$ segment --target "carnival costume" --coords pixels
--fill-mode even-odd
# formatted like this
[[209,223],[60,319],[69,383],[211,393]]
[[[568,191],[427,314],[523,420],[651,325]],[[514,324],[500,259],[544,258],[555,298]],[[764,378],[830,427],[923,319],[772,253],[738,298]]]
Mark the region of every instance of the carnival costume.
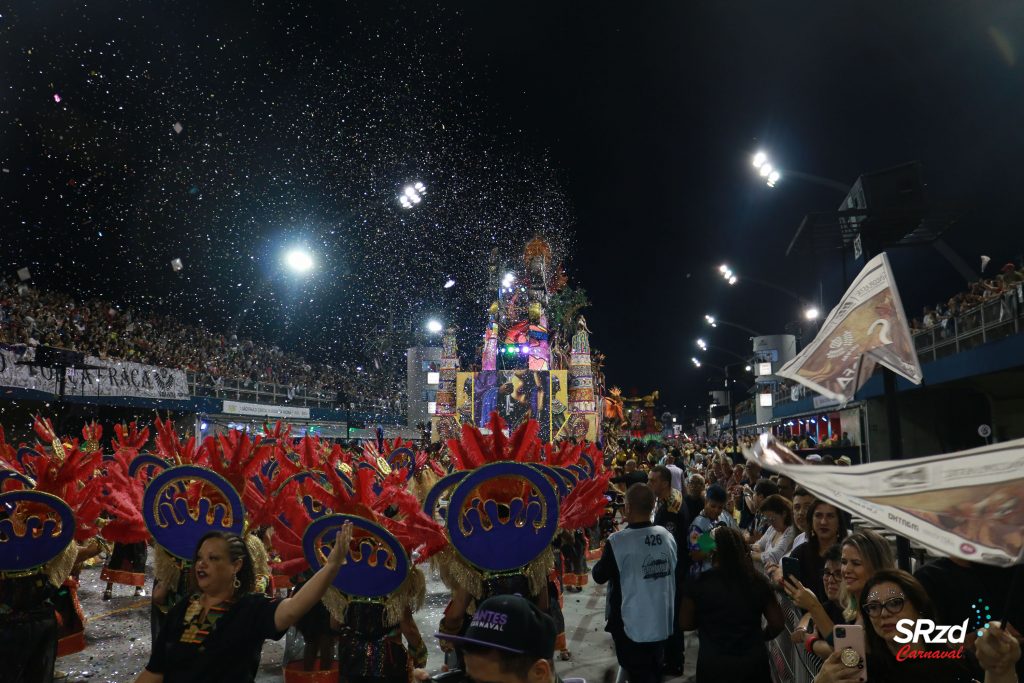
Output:
[[116,508],[115,516],[103,528],[102,537],[105,541],[114,543],[113,548],[100,576],[101,580],[108,582],[103,598],[110,599],[113,583],[134,587],[138,596],[145,583],[145,570],[147,554],[147,546],[150,536],[140,512],[144,485],[140,479],[130,475],[131,463],[149,439],[149,428],[138,430],[136,422],[126,426],[119,424],[114,427],[113,453],[106,460],[117,460],[120,466],[108,471],[109,486],[105,493],[109,509]]
[[[391,453],[389,458],[366,453],[352,463],[336,463],[335,456],[316,457],[316,441],[308,437],[298,446],[300,470],[288,476],[277,495],[280,514],[275,520],[274,544],[284,561],[280,570],[291,574],[304,565],[315,571],[322,565],[329,551],[328,544],[345,521],[354,525],[353,539],[347,562],[322,600],[340,631],[339,666],[341,680],[357,683],[368,681],[411,682],[413,668],[426,666],[427,651],[411,615],[425,600],[425,579],[413,561],[423,561],[446,546],[447,540],[440,525],[423,513],[417,500],[407,489],[408,468],[392,469],[387,460],[416,455]],[[408,650],[402,643],[403,635],[409,644]]]
[[85,428],[86,441],[80,449],[78,439],[63,441],[57,437],[49,420],[36,417],[33,427],[42,442],[33,447],[22,446],[17,452],[7,444],[0,428],[0,635],[3,666],[30,681],[50,681],[55,657],[80,651],[85,647],[84,628],[85,620],[77,599],[77,580],[73,575],[80,545],[96,536],[102,507],[103,479],[98,475],[102,458],[97,445],[89,441],[90,427]]
[[[449,440],[450,459],[457,470],[440,480],[424,504],[429,515],[443,517],[452,546],[439,555],[437,563],[443,581],[452,591],[452,598],[438,627],[442,633],[461,634],[479,602],[494,595],[519,593],[550,613],[558,606],[558,600],[551,601],[550,585],[555,567],[552,545],[559,528],[573,531],[593,524],[603,509],[607,475],[591,478],[588,472],[576,473],[547,463],[580,455],[584,447],[565,444],[558,451],[538,440],[539,424],[533,420],[526,421],[507,438],[504,433],[506,423],[496,413],[491,415],[488,436],[469,425],[463,425],[462,440]],[[446,497],[448,501],[445,511],[439,509]]]

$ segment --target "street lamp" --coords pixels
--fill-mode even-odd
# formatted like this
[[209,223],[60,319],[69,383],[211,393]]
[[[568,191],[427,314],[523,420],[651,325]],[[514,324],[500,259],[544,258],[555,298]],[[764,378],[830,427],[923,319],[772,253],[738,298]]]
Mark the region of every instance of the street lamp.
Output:
[[700,368],[702,365],[701,361],[695,357],[691,357],[692,362],[695,367]]
[[809,321],[817,320],[820,314],[819,309],[813,306],[811,306],[805,310],[804,313],[805,318]]
[[735,285],[737,281],[737,278],[731,269],[726,265],[724,264],[719,267],[719,271],[725,281],[730,285]]
[[443,324],[436,319],[430,319],[426,324],[426,328],[429,333],[434,334],[440,334],[443,330]]

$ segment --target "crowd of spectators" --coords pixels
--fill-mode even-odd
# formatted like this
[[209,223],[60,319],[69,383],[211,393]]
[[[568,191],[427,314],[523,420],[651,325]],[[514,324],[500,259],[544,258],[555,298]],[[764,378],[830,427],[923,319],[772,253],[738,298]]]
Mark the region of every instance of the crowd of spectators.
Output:
[[315,395],[389,412],[400,412],[403,399],[397,382],[381,389],[381,379],[357,365],[342,362],[334,365],[313,362],[275,346],[263,344],[231,334],[220,333],[174,318],[115,305],[99,299],[81,301],[61,292],[49,291],[0,279],[0,343],[12,345],[53,346],[82,352],[103,359],[121,360],[190,371],[196,374],[197,382],[216,388],[222,386],[225,380],[238,380],[247,388],[275,384],[283,386],[289,394]]
[[[662,490],[678,469],[682,474],[677,488],[689,525],[689,534],[678,544],[679,562],[689,566],[677,588],[680,627],[699,633],[697,680],[770,680],[767,641],[783,639],[792,643],[811,664],[815,683],[864,680],[842,654],[844,631],[864,629],[863,664],[869,683],[892,681],[1016,681],[1022,668],[1019,625],[1024,619],[1024,591],[1015,590],[1014,570],[942,557],[918,558],[913,573],[898,569],[892,537],[855,523],[848,513],[816,497],[790,479],[734,457],[716,442],[703,440],[667,445],[628,441],[609,465],[625,472],[611,481],[637,486],[645,471],[659,502],[673,499]],[[922,618],[949,625],[969,624],[962,652],[956,644],[896,643],[895,622]],[[997,605],[1011,625],[1003,627],[978,620],[978,604]],[[797,615],[791,623],[778,609],[783,605]],[[809,464],[829,466],[820,459],[808,459]],[[666,659],[672,643],[664,641]]]
[[[1024,269],[1018,268],[1012,263],[1006,263],[994,278],[983,278],[971,283],[966,291],[959,292],[944,303],[940,302],[934,306],[924,306],[921,318],[914,318],[909,322],[913,332],[937,329],[945,336],[953,335],[953,325],[952,321],[986,303],[999,300],[1016,294],[1018,286],[1024,282]],[[966,320],[964,324],[976,324],[980,321]]]

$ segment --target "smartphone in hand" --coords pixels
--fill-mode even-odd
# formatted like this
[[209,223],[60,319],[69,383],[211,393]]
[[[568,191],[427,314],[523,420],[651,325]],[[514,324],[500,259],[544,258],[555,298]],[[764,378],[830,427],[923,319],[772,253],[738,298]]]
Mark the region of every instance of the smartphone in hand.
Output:
[[864,628],[860,625],[835,625],[834,630],[834,639],[835,651],[839,653],[841,662],[847,667],[859,669],[857,680],[863,683],[867,681],[866,654]]
[[781,561],[781,565],[783,573],[783,579],[787,581],[790,577],[794,577],[799,581],[803,582],[800,569],[800,562],[797,558],[791,557],[783,557]]

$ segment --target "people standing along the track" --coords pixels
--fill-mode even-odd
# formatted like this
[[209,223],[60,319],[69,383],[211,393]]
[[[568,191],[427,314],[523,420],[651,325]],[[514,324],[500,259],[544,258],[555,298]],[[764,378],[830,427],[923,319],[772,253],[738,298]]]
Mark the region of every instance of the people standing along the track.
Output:
[[735,521],[732,515],[725,510],[727,495],[725,489],[717,485],[712,485],[706,490],[704,507],[701,512],[691,523],[688,536],[688,547],[691,563],[689,572],[693,578],[712,568],[710,555],[709,540],[712,529],[718,526],[724,526],[735,527]]
[[664,654],[664,641],[673,634],[675,625],[677,547],[672,534],[650,522],[655,505],[655,495],[647,485],[632,485],[627,491],[624,512],[628,527],[609,536],[601,559],[594,565],[593,578],[599,584],[611,583],[606,598],[608,607],[606,629],[612,635],[618,662],[630,683],[660,683]]
[[[799,579],[803,585],[811,589],[820,602],[827,600],[822,578],[826,556],[830,547],[846,537],[847,529],[845,516],[838,508],[822,500],[816,500],[808,510],[808,541],[791,552],[790,556],[799,560]],[[769,576],[774,583],[781,585],[784,577],[781,568],[774,564],[769,570]]]
[[[770,682],[771,678],[766,641],[775,638],[782,630],[784,623],[782,611],[767,580],[755,570],[745,543],[738,530],[727,527],[717,527],[711,532],[715,547],[710,551],[712,567],[688,584],[680,603],[679,623],[684,630],[698,630],[699,646],[696,677],[698,682],[741,681],[745,683]],[[762,629],[762,617],[766,624]]]
[[352,524],[346,524],[336,536],[335,543],[324,565],[291,597],[281,600],[272,599],[261,593],[255,593],[255,575],[253,561],[243,539],[237,535],[220,532],[207,533],[198,544],[193,566],[194,582],[199,591],[171,608],[157,639],[153,644],[150,660],[136,679],[136,683],[214,682],[227,681],[238,683],[256,680],[264,639],[278,639],[321,599],[346,559],[352,535]]
[[[656,466],[649,475],[649,486],[656,496],[656,505],[653,522],[657,526],[661,526],[671,533],[676,543],[678,557],[675,574],[676,580],[676,592],[678,596],[689,569],[688,555],[684,552],[679,554],[679,548],[686,548],[690,523],[687,509],[684,503],[682,495],[672,484],[672,474],[667,466]],[[685,649],[684,633],[676,627],[673,634],[665,643],[665,674],[672,676],[682,675]]]

